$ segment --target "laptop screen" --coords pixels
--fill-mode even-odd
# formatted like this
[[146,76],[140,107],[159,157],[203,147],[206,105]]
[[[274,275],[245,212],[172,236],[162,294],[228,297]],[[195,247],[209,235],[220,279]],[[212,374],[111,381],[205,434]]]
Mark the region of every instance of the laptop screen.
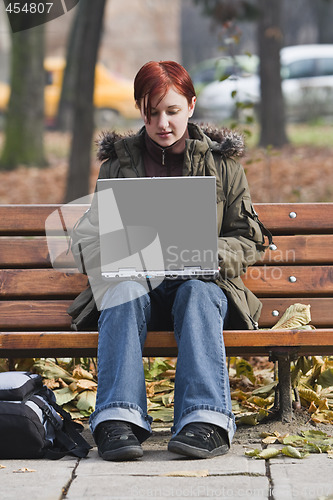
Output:
[[109,278],[146,277],[162,276],[167,277],[184,277],[215,276],[218,272],[217,242],[216,191],[216,177],[197,177],[170,177],[103,179],[97,181],[102,276]]

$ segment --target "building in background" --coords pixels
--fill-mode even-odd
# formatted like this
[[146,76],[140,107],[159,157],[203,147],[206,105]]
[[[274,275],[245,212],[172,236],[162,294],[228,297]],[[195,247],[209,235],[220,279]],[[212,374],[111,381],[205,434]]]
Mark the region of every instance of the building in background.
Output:
[[[104,24],[104,28],[101,39],[99,58],[108,68],[129,78],[133,78],[140,67],[149,60],[162,60],[171,59],[181,62],[181,0],[127,0],[115,1],[109,0],[106,5]],[[75,11],[71,12],[53,21],[46,26],[47,38],[47,55],[60,56],[65,55],[68,34]]]
[[141,66],[149,60],[175,60],[181,63],[182,58],[181,49],[181,0],[122,0],[107,2],[103,36],[101,44],[100,58],[108,67],[129,77],[133,77]]

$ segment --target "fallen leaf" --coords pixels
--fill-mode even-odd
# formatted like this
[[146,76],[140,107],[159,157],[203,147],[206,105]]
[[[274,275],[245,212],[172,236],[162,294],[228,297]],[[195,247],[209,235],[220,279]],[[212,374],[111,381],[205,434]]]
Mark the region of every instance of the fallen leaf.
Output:
[[299,450],[292,446],[286,446],[280,450],[286,456],[293,458],[301,459],[306,455],[302,455]]
[[65,388],[54,390],[54,394],[56,398],[56,401],[59,406],[61,406],[75,399],[76,395],[77,394],[73,393],[69,387],[65,387]]
[[76,384],[76,387],[78,391],[87,390],[97,390],[97,384],[95,381],[86,379],[79,379]]
[[268,444],[273,444],[279,439],[275,436],[269,436],[265,437],[262,441],[263,443]]
[[298,387],[298,391],[301,398],[302,398],[310,403],[313,402],[317,405],[319,406],[321,400],[317,393],[313,390],[309,388],[303,386],[299,386],[301,387]]
[[275,387],[277,386],[278,382],[276,381],[273,382],[268,384],[264,386],[258,388],[252,391],[252,394],[255,395],[263,395],[272,393]]
[[333,384],[333,370],[332,368],[328,368],[322,372],[318,378],[317,383],[323,387],[324,388],[331,387]]
[[329,410],[328,401],[327,397],[326,399],[325,397],[320,403],[318,408],[319,410],[320,411],[325,410]]
[[247,415],[243,415],[236,419],[236,424],[239,425],[250,425],[254,426],[258,424],[257,414],[247,414]]
[[73,371],[73,377],[77,379],[83,379],[94,380],[94,378],[92,374],[83,368],[81,367],[83,366],[77,365]]
[[261,451],[262,450],[260,450],[256,448],[256,449],[249,450],[245,452],[245,455],[249,457],[255,457],[259,456],[259,455]]
[[271,329],[275,329],[286,328],[286,329],[299,328],[303,326],[308,324],[311,320],[310,309],[311,306],[298,303],[295,303],[287,308],[287,309],[283,315],[280,319]]
[[242,401],[244,401],[248,399],[249,395],[247,394],[243,391],[239,389],[238,390],[232,391],[231,394],[231,398],[235,400]]
[[278,431],[270,432],[262,431],[264,432],[261,432],[259,436],[262,438],[265,438],[271,436],[275,436],[273,437],[278,438],[282,437]]
[[150,412],[150,414],[155,422],[172,422],[173,420],[173,408],[160,407],[162,408],[160,409],[154,410]]
[[264,408],[270,405],[271,403],[272,402],[268,400],[258,396],[251,396],[247,401],[250,403],[252,403],[261,408]]
[[17,470],[14,470],[13,473],[25,473],[36,472],[36,470],[32,469],[31,469],[24,467],[25,468],[21,468]]
[[302,431],[301,433],[306,439],[311,440],[317,440],[330,439],[331,437],[324,432],[319,430],[309,430],[305,431]]
[[52,379],[44,379],[43,383],[44,383],[45,386],[52,390],[61,388],[59,383],[58,380]]
[[312,401],[308,409],[308,412],[311,414],[316,412],[318,408],[316,406],[313,401]]
[[267,448],[261,451],[259,455],[258,454],[258,458],[265,459],[265,460],[276,457],[277,456],[281,453],[281,451],[280,449],[271,447],[272,448]]
[[89,415],[90,414],[94,411],[96,403],[96,392],[94,391],[87,390],[85,391],[80,393],[77,397],[77,405],[76,405],[80,412],[84,412]]
[[239,359],[236,363],[236,373],[237,377],[240,377],[244,380],[242,381],[247,380],[251,383],[253,384],[255,382],[255,378],[252,365],[247,361],[243,359]]
[[165,407],[169,407],[173,406],[174,398],[174,391],[171,392],[163,396],[162,397],[162,402]]
[[64,369],[52,361],[50,360],[44,360],[40,359],[34,363],[33,368],[36,372],[40,374],[44,377],[48,379],[55,379],[62,378],[65,382],[69,383],[73,382],[74,378]]
[[293,447],[298,446],[302,446],[306,444],[307,442],[307,440],[303,437],[295,435],[291,435],[283,438],[282,443],[283,444],[293,446]]

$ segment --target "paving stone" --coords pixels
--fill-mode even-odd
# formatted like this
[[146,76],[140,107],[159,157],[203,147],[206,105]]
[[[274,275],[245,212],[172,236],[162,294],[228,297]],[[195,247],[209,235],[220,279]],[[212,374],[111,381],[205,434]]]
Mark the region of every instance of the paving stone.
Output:
[[241,474],[260,475],[265,476],[266,472],[265,465],[265,461],[259,460],[252,460],[244,455],[244,448],[240,445],[236,445],[231,448],[229,453],[225,455],[211,459],[203,460],[194,460],[185,458],[169,452],[165,449],[161,450],[147,449],[143,446],[144,450],[144,454],[143,458],[135,461],[119,462],[108,462],[103,460],[98,456],[96,447],[90,451],[88,459],[81,460],[78,468],[76,474],[89,476],[98,475],[123,474],[146,475],[157,475],[163,472],[167,472],[179,470],[208,470],[210,474],[217,474],[221,475],[234,474]]
[[[62,497],[63,489],[71,481],[73,471],[79,460],[71,457],[67,457],[60,460],[53,461],[45,459],[39,460],[0,460],[0,464],[6,468],[0,468],[0,496],[1,500],[20,500],[20,498],[38,500],[58,500]],[[16,472],[27,469],[29,471],[21,472]]]
[[317,500],[333,494],[333,481],[332,468],[333,464],[332,460],[328,458],[327,454],[313,454],[301,460],[283,458],[283,457],[270,460],[270,473],[272,481],[272,493],[274,500]]
[[232,500],[240,498],[254,500],[267,500],[269,488],[268,479],[262,476],[254,477],[241,475],[237,476],[182,477],[135,476],[110,474],[99,476],[94,475],[94,480],[90,477],[79,476],[72,484],[68,494],[65,500],[80,500],[84,498],[103,500],[108,499],[144,499],[151,498],[155,500],[162,499],[175,499],[194,498],[198,499],[209,498],[220,498]]

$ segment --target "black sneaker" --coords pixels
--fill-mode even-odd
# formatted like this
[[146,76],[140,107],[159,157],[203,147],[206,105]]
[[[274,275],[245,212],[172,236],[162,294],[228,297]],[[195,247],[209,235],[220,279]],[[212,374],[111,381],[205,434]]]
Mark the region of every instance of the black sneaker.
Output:
[[128,460],[139,458],[143,456],[143,451],[139,441],[134,434],[130,422],[110,420],[100,423],[97,427],[94,433],[94,436],[98,449],[99,456],[105,460],[111,460],[115,461]]
[[229,450],[229,444],[226,431],[219,427],[213,424],[194,422],[187,425],[174,437],[169,441],[168,448],[169,451],[194,458],[208,458],[226,454]]

